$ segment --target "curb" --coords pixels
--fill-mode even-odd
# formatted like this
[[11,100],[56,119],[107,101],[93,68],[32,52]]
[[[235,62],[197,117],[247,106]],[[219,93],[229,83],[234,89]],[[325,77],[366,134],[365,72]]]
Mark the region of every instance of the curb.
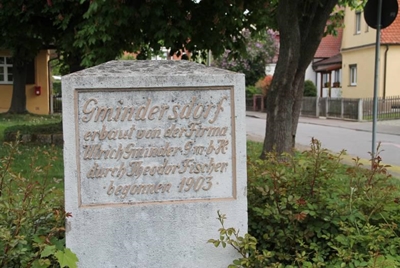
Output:
[[[316,125],[324,126],[328,127],[337,128],[348,129],[358,131],[367,132],[372,133],[372,130],[363,129],[359,128],[354,128],[345,126],[335,125],[335,126],[328,124],[311,122],[303,121],[301,121],[301,118],[307,118],[305,117],[300,117],[299,123],[305,124]],[[400,136],[400,133],[396,133],[392,131],[378,130],[377,133],[391,135]],[[265,118],[256,115],[250,114],[246,114],[246,117],[256,118],[265,120]]]
[[[343,126],[338,125],[336,126],[329,125],[321,123],[305,122],[304,121],[302,122],[299,121],[299,123],[305,124],[318,125],[329,127],[337,128],[348,129],[358,131],[367,132],[372,133],[372,130],[361,129],[359,128],[354,128]],[[377,133],[391,135],[400,136],[400,133],[394,133],[390,131],[385,131],[379,130],[381,131],[377,131]],[[259,118],[261,119],[260,116]]]

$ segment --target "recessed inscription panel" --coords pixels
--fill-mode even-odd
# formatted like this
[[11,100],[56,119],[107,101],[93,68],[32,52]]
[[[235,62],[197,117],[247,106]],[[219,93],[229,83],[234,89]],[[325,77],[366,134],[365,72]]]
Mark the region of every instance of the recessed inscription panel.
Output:
[[203,88],[107,90],[76,90],[76,125],[79,151],[78,160],[78,183],[81,206],[98,206],[118,204],[134,204],[146,202],[183,201],[235,198],[236,187],[235,172],[235,144],[233,88],[229,87]]

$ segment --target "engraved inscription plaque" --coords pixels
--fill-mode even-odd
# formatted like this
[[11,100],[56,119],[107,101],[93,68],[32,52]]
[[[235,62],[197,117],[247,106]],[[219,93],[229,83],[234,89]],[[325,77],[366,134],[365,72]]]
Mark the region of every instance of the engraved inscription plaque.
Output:
[[80,206],[99,206],[126,205],[146,203],[184,202],[207,201],[213,199],[236,199],[235,148],[235,128],[233,87],[197,87],[193,88],[141,88],[108,90],[97,89],[93,90],[75,89],[76,134],[77,140],[78,193]]

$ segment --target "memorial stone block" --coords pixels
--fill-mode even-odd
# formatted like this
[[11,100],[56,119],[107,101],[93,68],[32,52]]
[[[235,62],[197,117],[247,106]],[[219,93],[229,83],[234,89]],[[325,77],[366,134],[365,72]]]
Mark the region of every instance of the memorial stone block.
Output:
[[187,61],[113,61],[62,77],[65,180],[65,193],[66,211],[72,213],[66,224],[67,247],[77,254],[80,267],[227,267],[238,254],[231,248],[216,248],[206,240],[218,236],[219,223],[216,218],[218,210],[227,215],[227,226],[238,228],[243,235],[247,230],[245,104],[244,75],[210,67]]

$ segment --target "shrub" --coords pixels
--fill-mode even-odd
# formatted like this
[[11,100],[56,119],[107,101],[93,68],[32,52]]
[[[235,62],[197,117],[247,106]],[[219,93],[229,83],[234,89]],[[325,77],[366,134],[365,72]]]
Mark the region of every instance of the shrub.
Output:
[[261,91],[263,96],[265,97],[266,96],[272,82],[272,78],[273,78],[270,74],[259,80],[258,81],[255,86]]
[[[335,156],[323,149],[317,140],[313,140],[309,151],[300,154],[288,155],[283,158],[274,154],[268,154],[268,161],[248,160],[248,207],[250,237],[232,237],[233,241],[240,242],[238,249],[244,248],[249,250],[241,259],[235,261],[233,267],[381,267],[398,267],[400,263],[400,242],[398,224],[400,220],[400,212],[399,183],[389,175],[379,156],[374,157],[372,169],[364,169],[358,159],[354,159],[355,163],[354,167],[344,166],[340,163],[340,156]],[[221,238],[210,242],[226,240],[226,231],[221,232],[225,227],[220,230]],[[235,234],[234,228],[229,234]],[[261,260],[263,265],[259,266]]]
[[310,80],[306,80],[304,83],[304,89],[303,96],[310,97],[316,97],[317,95],[317,91],[316,87],[312,81]]
[[251,98],[256,94],[261,94],[261,91],[257,88],[254,86],[247,86],[246,89],[246,98]]
[[[54,161],[53,147],[41,148],[33,152],[31,162],[28,169],[30,169],[29,176],[25,177],[11,167],[19,154],[18,142],[2,144],[7,148],[6,155],[0,157],[0,267],[76,267],[77,259],[74,253],[65,247],[65,217],[71,216],[64,211],[63,192],[55,185],[63,181],[56,181],[49,175]],[[43,166],[37,165],[39,155],[45,155],[49,163]]]
[[[26,134],[34,135],[41,134],[62,134],[62,125],[61,121],[56,123],[47,124],[39,125],[16,125],[9,127],[4,130],[4,141],[15,141],[18,133],[20,134],[19,137]],[[34,138],[33,141],[35,140]]]
[[60,97],[62,93],[61,90],[61,82],[60,80],[57,80],[53,81],[53,93],[55,96],[59,96]]

